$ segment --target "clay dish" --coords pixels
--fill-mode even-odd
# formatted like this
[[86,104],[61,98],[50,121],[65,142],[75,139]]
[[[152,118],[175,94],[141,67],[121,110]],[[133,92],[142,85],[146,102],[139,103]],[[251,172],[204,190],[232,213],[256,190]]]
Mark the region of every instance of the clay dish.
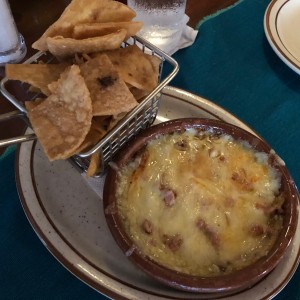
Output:
[[[240,128],[221,121],[206,119],[189,118],[169,121],[151,127],[145,130],[128,143],[116,156],[108,171],[104,188],[103,202],[106,220],[112,234],[117,243],[129,260],[149,275],[170,287],[190,292],[205,293],[233,293],[250,288],[262,279],[274,269],[283,257],[295,233],[298,215],[297,207],[299,200],[299,194],[291,177],[284,163],[266,142],[250,133]],[[228,267],[217,266],[219,274],[196,275],[195,271],[187,272],[176,267],[172,268],[172,263],[166,264],[161,263],[134,242],[128,229],[131,225],[124,218],[119,209],[120,205],[118,201],[123,197],[117,197],[117,192],[120,182],[120,172],[128,163],[132,163],[137,157],[141,157],[147,144],[163,136],[187,132],[208,133],[218,138],[223,135],[230,136],[236,141],[241,141],[259,153],[265,153],[268,165],[279,174],[278,185],[278,194],[282,195],[282,203],[280,208],[271,214],[276,214],[275,219],[281,218],[280,226],[272,244],[266,253],[246,266],[228,271]],[[201,219],[197,224],[204,236],[202,240],[208,240],[209,245],[201,247],[215,250],[217,254],[222,250],[222,243],[213,229],[209,229],[209,217],[202,212],[207,223]],[[165,239],[163,243],[174,251],[185,243],[185,237],[170,242],[167,235],[162,235]],[[141,225],[141,234],[145,236],[153,234],[157,227],[153,227],[150,222]],[[173,202],[164,203],[174,209],[178,199],[177,192],[173,192]],[[255,227],[252,232],[259,235],[263,233]],[[217,156],[215,152],[209,151],[213,158]],[[235,176],[231,176],[231,180],[236,180]],[[139,209],[142,216],[144,209]],[[239,182],[244,184],[245,180]],[[257,209],[262,208],[257,205]],[[146,243],[147,247],[151,244]],[[155,241],[153,244],[156,248]]]

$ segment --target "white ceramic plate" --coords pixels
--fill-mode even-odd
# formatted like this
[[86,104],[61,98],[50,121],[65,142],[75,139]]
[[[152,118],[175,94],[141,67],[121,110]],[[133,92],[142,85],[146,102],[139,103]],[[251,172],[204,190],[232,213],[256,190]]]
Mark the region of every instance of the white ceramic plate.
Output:
[[273,0],[267,8],[264,18],[264,27],[266,36],[270,44],[278,56],[292,69],[300,75],[300,0]]
[[[100,292],[112,298],[121,297],[131,299],[209,299],[213,298],[232,299],[268,299],[280,292],[292,276],[296,269],[299,261],[300,231],[300,225],[298,224],[296,236],[281,264],[266,278],[251,289],[229,297],[221,294],[194,294],[177,291],[162,285],[143,273],[127,260],[111,236],[105,220],[101,198],[104,179],[87,179],[82,175],[67,161],[57,161],[50,164],[37,142],[22,143],[18,151],[16,176],[18,190],[24,210],[33,228],[43,243],[49,250],[67,269],[84,282]],[[168,87],[163,92],[157,122],[183,117],[204,117],[224,120],[252,132],[250,128],[232,115],[209,101],[184,91]]]

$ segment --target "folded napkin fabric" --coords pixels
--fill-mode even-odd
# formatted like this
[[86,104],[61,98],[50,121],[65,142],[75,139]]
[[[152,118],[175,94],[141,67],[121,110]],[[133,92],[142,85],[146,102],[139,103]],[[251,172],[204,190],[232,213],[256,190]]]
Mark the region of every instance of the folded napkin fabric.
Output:
[[180,37],[179,43],[173,43],[175,44],[170,43],[166,52],[170,55],[172,55],[180,49],[186,48],[192,45],[194,42],[197,36],[198,32],[198,30],[196,30],[187,25],[188,20],[189,22],[189,18],[186,14],[184,17],[183,24],[185,24],[183,29],[182,32],[181,39]]
[[270,0],[244,0],[229,10],[201,24],[196,42],[190,47],[177,52],[173,55],[180,65],[180,71],[172,81],[171,85],[187,90],[210,100],[232,113],[251,127],[272,146],[285,162],[297,184],[300,185],[300,159],[295,159],[300,143],[300,76],[285,65],[278,57],[270,46],[265,36],[263,24],[264,14]]
[[[166,44],[162,50],[166,53],[170,55],[172,55],[180,49],[182,49],[190,46],[195,42],[198,32],[198,30],[192,28],[187,25],[188,21],[189,21],[189,17],[185,14],[182,21],[182,25],[183,27],[179,41],[178,40],[177,38],[169,40],[168,39],[168,44]],[[159,47],[159,44],[155,46]],[[147,39],[146,37],[143,38]]]

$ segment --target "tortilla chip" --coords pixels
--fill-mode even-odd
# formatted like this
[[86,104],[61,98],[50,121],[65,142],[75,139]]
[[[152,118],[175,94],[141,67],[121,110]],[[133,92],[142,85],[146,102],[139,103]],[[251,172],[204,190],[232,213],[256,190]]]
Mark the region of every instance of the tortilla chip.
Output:
[[73,0],[66,8],[58,20],[50,26],[38,40],[32,44],[32,48],[43,51],[49,50],[46,41],[47,37],[61,36],[66,37],[72,37],[73,29],[75,25],[85,23],[97,23],[129,21],[133,19],[136,15],[134,11],[126,5],[117,1],[105,0]]
[[97,131],[101,134],[105,134],[108,130],[111,118],[111,116],[94,116],[92,122],[92,128],[96,131]]
[[[77,154],[88,149],[89,148],[96,145],[105,134],[107,133],[108,129],[108,125],[105,124],[109,121],[105,120],[109,118],[106,117],[94,117],[92,120],[91,128],[82,144],[74,151],[74,154]],[[94,118],[100,118],[103,120],[97,120]]]
[[37,99],[29,101],[25,101],[25,106],[28,111],[29,111],[36,107],[44,101],[46,99],[38,98]]
[[29,84],[37,88],[44,94],[47,96],[51,94],[48,88],[48,84],[59,79],[60,75],[66,68],[69,64],[63,63],[61,64],[6,64],[5,67],[6,77],[11,80],[18,80]]
[[105,50],[118,49],[125,38],[126,34],[126,29],[121,29],[113,33],[98,37],[94,37],[80,40],[78,40],[71,38],[65,38],[61,36],[49,37],[46,39],[48,48],[51,53],[58,58],[62,58],[74,55],[76,53],[90,53],[97,52]]
[[158,57],[154,55],[146,55],[145,57],[149,60],[152,66],[153,71],[156,76],[158,77],[160,71],[161,59]]
[[127,114],[125,113],[120,113],[120,114],[112,116],[112,119],[111,117],[108,129],[111,130],[119,121],[123,119],[123,117]]
[[90,95],[83,78],[80,74],[79,66],[73,65],[62,73],[56,84],[51,84],[51,90],[53,94],[27,113],[35,132],[44,150],[50,161],[58,159],[64,159],[70,157],[84,140],[91,126],[92,112],[92,105]]
[[105,35],[117,31],[115,30],[125,29],[127,33],[125,39],[126,40],[130,37],[136,35],[137,32],[142,28],[143,24],[142,22],[136,22],[130,21],[132,22],[115,22],[101,23],[97,23],[81,24],[75,25],[73,32],[73,38],[78,39],[82,39],[99,36]]
[[30,93],[34,93],[37,94],[37,93],[41,93],[41,90],[38,88],[31,85],[30,85],[28,89],[29,94]]
[[149,93],[148,91],[142,90],[132,86],[130,87],[129,88],[130,92],[132,93],[134,97],[138,102],[145,98]]
[[99,55],[95,58],[90,60],[79,66],[91,95],[93,108],[93,116],[99,116],[116,115],[122,112],[127,112],[134,108],[138,104],[129,90],[125,83],[120,77],[107,55]]
[[[115,50],[109,51],[104,52],[109,58],[112,62],[122,78],[125,82],[141,90],[152,91],[158,84],[158,70],[154,64],[154,59],[156,60],[156,58],[148,58],[151,56],[144,53],[139,47],[135,45],[131,45],[124,48],[120,48]],[[94,54],[94,58],[96,56],[102,54]]]
[[86,173],[87,178],[88,177],[91,177],[97,174],[98,171],[101,165],[101,156],[99,151],[98,151],[91,155],[90,162],[88,169]]
[[75,149],[71,155],[78,154],[83,151],[84,151],[93,146],[97,144],[103,136],[104,134],[101,135],[100,133],[93,128],[91,128],[81,145],[77,148]]

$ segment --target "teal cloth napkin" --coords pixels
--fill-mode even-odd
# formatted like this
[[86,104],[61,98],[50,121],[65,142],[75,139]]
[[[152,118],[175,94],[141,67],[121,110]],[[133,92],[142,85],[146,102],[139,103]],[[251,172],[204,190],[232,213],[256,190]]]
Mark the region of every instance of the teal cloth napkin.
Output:
[[23,299],[98,299],[107,299],[80,281],[63,267],[50,253],[41,242],[31,227],[24,213],[16,190],[14,169],[15,159],[15,148],[13,147],[8,149],[0,158],[0,266],[0,300]]
[[[285,162],[297,185],[300,186],[300,157],[299,153],[300,139],[300,76],[285,65],[277,56],[268,43],[264,33],[263,22],[264,14],[270,0],[244,0],[234,7],[213,18],[209,18],[203,23],[199,24],[199,31],[196,44],[177,53],[173,56],[180,64],[180,71],[171,84],[194,93],[211,100],[232,113],[253,128],[259,135],[265,139]],[[300,266],[288,285],[275,299],[300,299]]]
[[[200,26],[198,36],[193,46],[177,52],[174,56],[181,66],[180,72],[171,84],[207,98],[231,112],[244,121],[268,141],[285,162],[296,182],[300,185],[300,166],[298,150],[300,143],[300,122],[298,116],[300,109],[300,77],[286,66],[275,54],[269,45],[264,35],[263,26],[263,16],[269,0],[245,0],[239,4],[223,13],[208,19]],[[10,148],[0,159],[0,299],[106,299],[81,282],[60,265],[42,244],[32,229],[23,212],[16,190],[14,172],[15,148]],[[286,287],[275,299],[300,299],[300,268]]]
[[180,63],[180,71],[171,84],[207,98],[231,112],[250,126],[268,142],[285,162],[296,182],[300,185],[300,157],[298,153],[300,142],[300,76],[287,67],[277,56],[268,43],[264,33],[263,24],[264,13],[270,1],[266,0],[244,0],[233,8],[203,23],[200,27],[196,42],[193,46],[182,50],[173,56]]

